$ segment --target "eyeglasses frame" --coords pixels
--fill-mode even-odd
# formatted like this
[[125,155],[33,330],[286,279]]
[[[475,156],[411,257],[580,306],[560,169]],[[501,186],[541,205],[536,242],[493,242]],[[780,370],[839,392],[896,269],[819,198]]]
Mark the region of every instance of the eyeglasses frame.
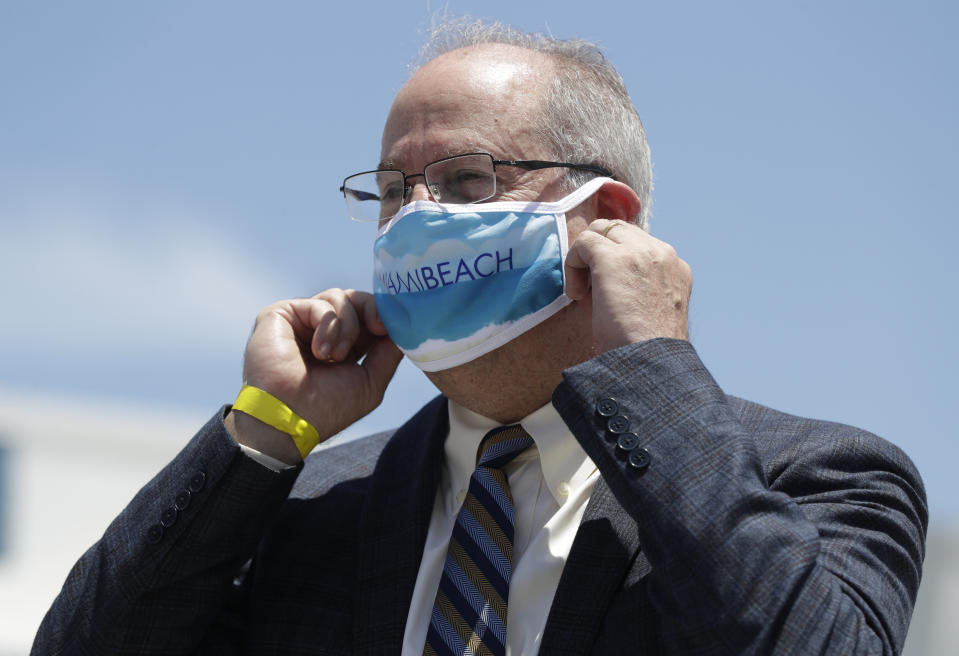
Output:
[[[496,160],[490,153],[480,152],[472,152],[455,155],[439,159],[426,164],[422,172],[408,175],[404,171],[397,169],[377,169],[356,173],[346,177],[339,189],[346,200],[346,182],[351,178],[372,173],[395,172],[403,176],[404,192],[404,203],[412,191],[414,185],[406,184],[410,178],[423,177],[430,194],[434,195],[434,191],[424,173],[428,168],[435,164],[463,157],[478,155],[484,155],[489,157],[493,165],[494,179],[493,193],[486,197],[471,202],[480,203],[496,195],[496,180],[495,175],[497,166],[509,166],[521,168],[525,170],[540,170],[548,168],[566,168],[576,170],[590,171],[601,176],[615,178],[612,172],[603,167],[591,164],[560,162],[541,160]],[[359,200],[375,200],[372,198]]]

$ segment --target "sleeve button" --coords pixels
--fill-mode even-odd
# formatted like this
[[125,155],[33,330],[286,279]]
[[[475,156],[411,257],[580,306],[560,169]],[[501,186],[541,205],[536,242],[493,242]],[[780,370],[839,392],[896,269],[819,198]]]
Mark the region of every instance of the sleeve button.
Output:
[[147,532],[147,538],[150,543],[155,544],[159,543],[163,537],[164,531],[163,526],[157,524],[150,527]]
[[189,484],[189,491],[194,494],[200,492],[203,488],[205,486],[206,476],[204,472],[201,471],[194,474],[191,478]]
[[651,459],[648,450],[644,448],[636,448],[629,453],[628,461],[630,466],[634,469],[641,472],[648,468]]
[[173,507],[169,507],[161,514],[160,523],[162,527],[167,528],[171,527],[176,522],[178,514],[177,510]]
[[186,509],[189,505],[191,499],[192,493],[188,490],[184,490],[176,495],[174,504],[174,508],[178,511],[182,511]]
[[610,418],[607,423],[608,431],[614,434],[619,434],[627,432],[630,426],[629,420],[625,417],[621,415],[617,415]]
[[628,432],[620,434],[617,441],[617,445],[621,450],[629,452],[637,448],[639,444],[639,437],[634,433]]
[[597,410],[598,414],[604,417],[610,417],[616,414],[619,408],[618,404],[613,398],[604,398],[597,403]]

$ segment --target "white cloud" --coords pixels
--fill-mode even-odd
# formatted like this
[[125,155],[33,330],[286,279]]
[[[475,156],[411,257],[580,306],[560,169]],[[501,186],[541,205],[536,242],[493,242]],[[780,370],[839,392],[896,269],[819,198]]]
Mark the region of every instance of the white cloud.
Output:
[[136,202],[106,202],[81,194],[53,194],[49,192],[0,209],[3,227],[0,231],[0,295],[4,318],[0,326],[0,350],[41,348],[48,354],[77,349],[108,352],[112,355],[127,352],[163,352],[177,346],[216,352],[228,348],[235,353],[237,339],[244,340],[258,309],[295,287],[265,263],[265,259],[203,212],[139,198]]

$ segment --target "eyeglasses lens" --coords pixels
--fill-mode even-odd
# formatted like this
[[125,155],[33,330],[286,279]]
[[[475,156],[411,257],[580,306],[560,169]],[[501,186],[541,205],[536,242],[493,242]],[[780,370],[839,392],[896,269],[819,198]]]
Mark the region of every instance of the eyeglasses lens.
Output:
[[357,221],[374,222],[390,218],[402,206],[404,193],[404,183],[403,174],[398,171],[385,170],[355,174],[344,181],[344,193],[350,217]]
[[[431,196],[437,202],[456,204],[476,203],[493,197],[496,192],[495,170],[492,157],[487,154],[469,154],[444,159],[428,164],[424,170],[424,177]],[[351,218],[357,221],[374,222],[387,220],[396,214],[406,201],[404,184],[414,184],[416,178],[406,181],[402,172],[391,170],[379,170],[352,175],[345,180],[343,190]]]
[[492,157],[485,154],[474,154],[449,158],[432,163],[425,168],[425,175],[436,202],[459,204],[473,203],[488,199],[495,194],[495,175]]

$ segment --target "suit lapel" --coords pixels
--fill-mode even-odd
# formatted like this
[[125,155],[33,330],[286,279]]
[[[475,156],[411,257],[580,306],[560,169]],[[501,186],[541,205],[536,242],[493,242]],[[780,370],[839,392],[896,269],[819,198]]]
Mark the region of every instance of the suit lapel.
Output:
[[358,654],[396,654],[400,652],[410,605],[430,520],[443,454],[443,444],[449,432],[447,402],[444,397],[436,397],[395,433],[384,449],[377,463],[361,519],[357,545],[358,553],[357,592],[354,619],[354,651]]
[[569,554],[551,607],[540,648],[542,654],[584,654],[589,653],[598,636],[611,601],[629,574],[639,578],[650,571],[649,565],[642,553],[634,519],[627,514],[616,500],[604,480],[600,479],[596,484]]
[[[443,456],[443,444],[449,432],[447,400],[437,396],[392,436],[377,462],[357,534],[357,582],[353,632],[355,654],[397,654],[401,649],[407,618],[429,524]],[[540,652],[547,654],[587,654],[598,637],[609,604],[627,578],[642,578],[650,569],[640,549],[635,522],[621,507],[602,478],[594,488],[562,574],[546,624]]]

